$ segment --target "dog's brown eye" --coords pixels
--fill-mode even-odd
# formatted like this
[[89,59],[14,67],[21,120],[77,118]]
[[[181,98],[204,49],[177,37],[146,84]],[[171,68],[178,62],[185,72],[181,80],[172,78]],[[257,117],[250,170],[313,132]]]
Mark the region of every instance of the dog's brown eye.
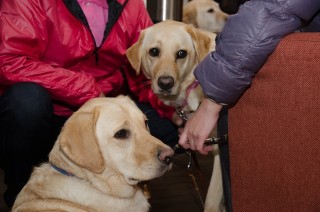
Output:
[[213,13],[215,11],[213,10],[215,9],[211,8],[206,11],[209,13]]
[[119,130],[119,131],[115,133],[114,137],[118,139],[124,139],[128,138],[130,134],[129,130],[123,129]]
[[187,51],[183,50],[179,50],[177,53],[176,57],[179,59],[180,58],[185,58],[187,55]]
[[157,48],[151,48],[149,51],[149,55],[153,57],[155,57],[159,56],[160,52],[161,51]]

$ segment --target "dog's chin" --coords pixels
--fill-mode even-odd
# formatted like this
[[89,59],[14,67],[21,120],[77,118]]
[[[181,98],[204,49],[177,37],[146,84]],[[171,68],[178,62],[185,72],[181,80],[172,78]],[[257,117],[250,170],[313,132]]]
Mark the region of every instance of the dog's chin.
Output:
[[144,180],[141,180],[129,177],[125,177],[126,182],[130,185],[136,185],[140,182]]
[[161,99],[170,101],[171,99],[171,101],[176,99],[177,98],[177,94],[176,94],[171,91],[168,91],[160,90],[156,92],[155,92],[157,96]]
[[158,171],[155,172],[153,176],[150,176],[146,178],[140,179],[126,176],[125,179],[126,182],[130,185],[135,185],[139,183],[139,182],[151,180],[155,178],[159,177],[163,175],[168,171],[171,170],[172,166],[172,164],[168,165],[161,165],[158,170]]
[[161,95],[167,97],[171,95],[171,93],[167,92],[162,92]]

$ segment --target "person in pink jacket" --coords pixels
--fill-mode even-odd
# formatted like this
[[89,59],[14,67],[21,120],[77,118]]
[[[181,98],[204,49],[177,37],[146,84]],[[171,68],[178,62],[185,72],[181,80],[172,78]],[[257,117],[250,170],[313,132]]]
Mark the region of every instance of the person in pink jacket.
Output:
[[138,76],[129,64],[125,54],[127,48],[137,41],[140,31],[153,24],[142,0],[57,0],[53,1],[41,0],[7,0],[1,1],[0,20],[1,37],[0,50],[0,162],[5,174],[5,182],[7,189],[4,195],[5,200],[9,207],[13,204],[15,197],[27,181],[34,166],[45,160],[63,124],[70,115],[88,100],[95,97],[104,96],[112,97],[122,94],[131,96],[143,112],[147,115],[150,132],[167,144],[172,146],[176,144],[179,139],[177,129],[171,120],[180,120],[174,114],[174,109],[161,103],[151,89],[148,81],[142,74]]

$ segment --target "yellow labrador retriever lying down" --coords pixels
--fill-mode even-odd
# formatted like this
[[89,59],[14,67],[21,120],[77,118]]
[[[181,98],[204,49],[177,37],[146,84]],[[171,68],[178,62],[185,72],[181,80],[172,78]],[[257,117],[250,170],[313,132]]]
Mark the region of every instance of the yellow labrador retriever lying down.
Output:
[[[181,112],[182,110],[184,114],[191,113],[197,109],[204,95],[200,86],[194,76],[193,71],[196,65],[211,51],[215,49],[215,40],[216,34],[194,28],[192,25],[188,25],[184,23],[175,21],[167,20],[154,25],[142,31],[140,37],[136,43],[127,50],[126,54],[132,66],[139,74],[141,69],[150,80],[152,89],[165,104],[176,107]],[[205,211],[224,211],[224,203],[222,182],[220,160],[218,146],[215,144],[213,153],[214,157],[214,164],[213,171],[207,196],[205,203]]]
[[141,181],[146,181],[161,176],[172,167],[170,157],[174,154],[172,149],[150,134],[146,125],[146,118],[130,98],[123,96],[115,98],[98,98],[90,100],[69,118],[65,124],[49,156],[49,162],[35,168],[29,181],[19,194],[11,211],[104,211],[149,211],[149,204],[141,189],[136,185]]

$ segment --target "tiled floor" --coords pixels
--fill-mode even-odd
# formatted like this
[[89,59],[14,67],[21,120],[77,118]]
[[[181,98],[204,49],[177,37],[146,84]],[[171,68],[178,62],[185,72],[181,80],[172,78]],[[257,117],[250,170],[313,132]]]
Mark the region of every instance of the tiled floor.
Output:
[[[187,169],[187,163],[188,159],[186,154],[180,154],[174,161],[174,165],[172,170],[161,177],[157,179],[150,181],[148,185],[151,195],[150,201],[151,205],[151,209],[150,212],[177,212],[181,211],[188,212],[202,212],[202,205],[194,186],[193,186],[191,178],[188,174]],[[197,154],[200,165],[204,178],[204,189],[206,189],[211,175],[212,167],[212,155],[204,156]],[[5,187],[3,184],[3,173],[0,168],[0,193],[1,197],[4,191]],[[8,212],[9,210],[5,205],[2,198],[0,199],[0,212]]]

